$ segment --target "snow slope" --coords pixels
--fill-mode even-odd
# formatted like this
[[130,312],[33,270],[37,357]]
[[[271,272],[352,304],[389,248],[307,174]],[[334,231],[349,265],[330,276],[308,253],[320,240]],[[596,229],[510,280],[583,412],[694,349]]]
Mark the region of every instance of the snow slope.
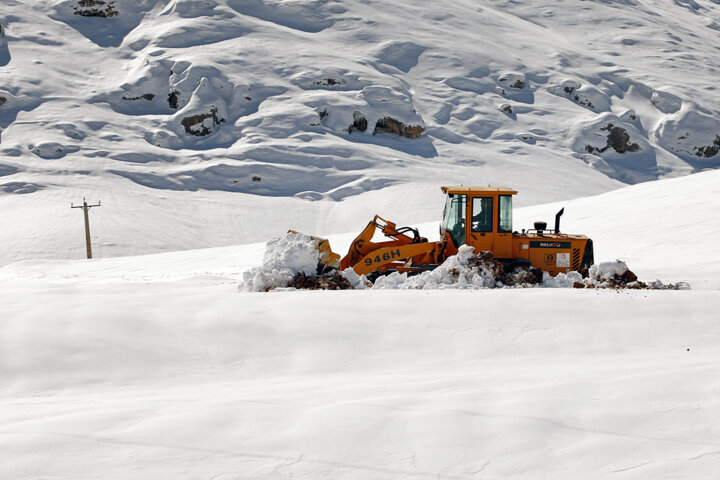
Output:
[[[425,0],[406,5],[354,0],[120,0],[96,6],[107,18],[75,15],[84,9],[78,0],[4,2],[0,17],[0,158],[0,210],[4,214],[22,204],[27,220],[21,229],[8,226],[0,231],[0,242],[13,248],[11,259],[30,258],[49,247],[48,228],[61,246],[73,236],[76,221],[52,222],[70,202],[102,200],[108,206],[92,213],[107,216],[147,240],[134,246],[105,244],[105,256],[263,241],[270,229],[256,224],[270,214],[269,223],[287,223],[283,210],[297,212],[303,228],[332,233],[354,230],[358,206],[402,202],[412,223],[435,220],[437,188],[440,184],[506,184],[521,191],[526,206],[602,193],[630,183],[676,176],[719,166],[720,105],[716,97],[718,6],[714,1],[473,2],[459,1],[441,5]],[[387,117],[424,130],[420,138],[405,138],[375,129]],[[229,234],[218,232],[217,217],[230,224],[237,209],[256,211],[254,225],[235,226]],[[173,231],[155,240],[152,223],[166,219]],[[12,247],[21,236],[26,254]],[[181,199],[186,208],[178,215],[175,202]],[[134,212],[148,210],[141,220]]]
[[[589,227],[599,261],[622,257],[642,280],[690,281],[693,291],[615,291],[536,288],[476,291],[311,291],[248,293],[237,290],[243,272],[261,262],[264,244],[91,260],[27,260],[0,267],[0,379],[0,478],[198,478],[471,479],[482,478],[713,478],[720,467],[720,424],[718,420],[717,313],[720,303],[716,223],[711,216],[720,201],[716,171],[654,182],[565,203],[564,230]],[[519,209],[515,226],[554,214],[557,204]],[[344,251],[354,234],[329,236],[334,249]],[[434,231],[438,224],[427,224],[420,231]]]

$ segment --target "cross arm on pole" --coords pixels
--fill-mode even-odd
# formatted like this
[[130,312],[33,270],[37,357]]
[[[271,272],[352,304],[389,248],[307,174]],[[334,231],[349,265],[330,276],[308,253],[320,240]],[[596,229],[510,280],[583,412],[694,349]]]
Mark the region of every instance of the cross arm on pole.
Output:
[[83,200],[83,205],[81,205],[75,206],[74,203],[71,203],[71,208],[84,208],[82,209],[88,208],[97,207],[101,206],[101,202],[99,200],[97,204],[94,204],[88,205],[84,198]]

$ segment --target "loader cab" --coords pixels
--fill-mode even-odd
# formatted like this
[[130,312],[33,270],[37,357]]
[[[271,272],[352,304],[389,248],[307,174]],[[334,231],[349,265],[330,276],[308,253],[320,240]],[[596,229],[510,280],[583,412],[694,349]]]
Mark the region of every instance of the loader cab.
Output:
[[518,192],[505,187],[440,187],[446,195],[445,207],[440,229],[441,237],[447,232],[457,249],[464,244],[473,246],[476,252],[483,251],[491,251],[496,258],[507,259],[512,258],[512,196]]

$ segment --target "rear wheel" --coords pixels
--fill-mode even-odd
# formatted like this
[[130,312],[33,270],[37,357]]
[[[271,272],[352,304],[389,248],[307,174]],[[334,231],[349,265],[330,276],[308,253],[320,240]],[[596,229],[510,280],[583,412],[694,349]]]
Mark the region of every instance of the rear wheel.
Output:
[[588,277],[590,268],[594,262],[594,256],[593,241],[588,238],[583,255],[580,271],[581,275],[585,278]]

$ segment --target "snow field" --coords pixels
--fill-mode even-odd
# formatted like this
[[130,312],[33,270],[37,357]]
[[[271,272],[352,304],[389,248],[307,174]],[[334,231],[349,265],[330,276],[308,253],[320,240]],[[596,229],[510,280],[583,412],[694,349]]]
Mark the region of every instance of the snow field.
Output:
[[[89,279],[23,280],[2,289],[0,299],[11,321],[4,324],[0,424],[0,450],[9,454],[0,465],[0,477],[24,479],[52,476],[79,478],[151,478],[158,475],[189,478],[378,478],[547,478],[610,477],[622,470],[627,478],[674,476],[704,478],[718,466],[717,374],[716,320],[717,291],[603,291],[536,289],[465,291],[380,291],[237,293],[235,276],[223,274],[184,278],[127,279],[99,260],[94,275],[105,275],[105,284]],[[156,259],[137,260],[147,266]]]

